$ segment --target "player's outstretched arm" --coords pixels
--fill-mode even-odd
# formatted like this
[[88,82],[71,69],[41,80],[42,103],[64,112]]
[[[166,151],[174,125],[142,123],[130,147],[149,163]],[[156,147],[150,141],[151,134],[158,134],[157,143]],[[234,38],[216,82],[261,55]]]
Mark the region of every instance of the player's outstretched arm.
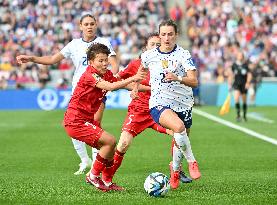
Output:
[[30,62],[39,63],[37,64],[51,65],[60,62],[63,58],[64,60],[64,56],[59,52],[51,56],[44,56],[40,57],[36,56],[20,55],[16,57],[17,63],[21,65],[22,64]]
[[141,81],[145,77],[146,73],[147,72],[139,71],[137,74],[124,80],[119,81],[115,82],[112,83],[107,81],[101,80],[96,84],[96,88],[97,86],[98,88],[110,91],[116,90],[122,88],[123,88],[129,84],[133,82]]

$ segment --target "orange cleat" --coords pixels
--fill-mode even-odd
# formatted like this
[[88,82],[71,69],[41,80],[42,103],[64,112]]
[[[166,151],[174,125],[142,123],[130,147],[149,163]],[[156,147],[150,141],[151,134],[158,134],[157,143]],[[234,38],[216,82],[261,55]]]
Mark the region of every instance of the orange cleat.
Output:
[[189,172],[192,179],[196,179],[195,180],[200,178],[201,176],[201,174],[199,170],[197,161],[193,161],[195,162],[190,162],[189,165]]
[[173,171],[172,173],[171,171],[170,180],[170,185],[172,189],[177,189],[179,185],[179,180],[180,176],[179,175],[179,171]]

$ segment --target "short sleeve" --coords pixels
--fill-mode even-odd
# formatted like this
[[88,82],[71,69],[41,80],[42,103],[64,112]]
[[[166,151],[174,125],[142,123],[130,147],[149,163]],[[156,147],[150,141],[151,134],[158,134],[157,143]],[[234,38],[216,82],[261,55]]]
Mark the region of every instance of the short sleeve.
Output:
[[147,51],[141,54],[141,63],[144,68],[148,69],[149,67],[149,63],[147,55],[148,52]]
[[70,57],[72,52],[71,53],[73,42],[73,40],[67,44],[60,52],[65,58],[69,58]]
[[181,58],[182,59],[181,62],[182,65],[185,69],[185,71],[192,70],[196,70],[196,67],[194,62],[189,52],[190,51],[185,50],[182,55]]
[[109,40],[102,38],[102,43],[107,46],[110,51],[109,58],[111,56],[115,56],[116,54]]

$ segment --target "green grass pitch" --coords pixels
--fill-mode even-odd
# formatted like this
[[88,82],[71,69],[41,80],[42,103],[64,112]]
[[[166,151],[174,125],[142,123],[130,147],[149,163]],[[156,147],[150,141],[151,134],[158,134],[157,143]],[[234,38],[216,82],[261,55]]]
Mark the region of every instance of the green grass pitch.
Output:
[[[190,184],[182,184],[177,190],[171,191],[163,198],[151,198],[144,192],[143,185],[145,179],[150,173],[158,171],[169,175],[168,165],[171,159],[170,151],[171,137],[157,133],[149,129],[137,136],[127,153],[122,165],[114,179],[116,183],[125,187],[126,191],[122,192],[102,193],[86,183],[84,177],[72,175],[78,167],[79,161],[70,139],[64,131],[61,125],[64,111],[0,111],[0,204],[127,204],[206,204],[277,204],[277,146],[249,136],[243,133],[194,114],[191,135],[191,142],[194,153],[199,163],[203,178]],[[238,123],[242,126],[271,137],[277,139],[277,116],[276,107],[258,107],[249,108],[249,112],[257,112],[276,122],[270,124],[251,119],[246,123]],[[118,138],[120,134],[121,126],[127,110],[106,110],[104,115],[103,126],[106,130]],[[217,115],[219,107],[200,107],[201,110]],[[232,108],[231,113],[221,118],[234,122],[235,112]],[[187,174],[186,162],[183,168]]]

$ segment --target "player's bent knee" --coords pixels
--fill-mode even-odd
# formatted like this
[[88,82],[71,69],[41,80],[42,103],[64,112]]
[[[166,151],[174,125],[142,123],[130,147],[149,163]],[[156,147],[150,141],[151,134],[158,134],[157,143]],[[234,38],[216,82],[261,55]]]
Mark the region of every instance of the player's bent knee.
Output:
[[120,140],[120,142],[118,143],[118,147],[117,145],[119,151],[125,153],[128,149],[131,143],[130,141],[123,139],[124,140]]
[[173,133],[181,133],[185,131],[186,129],[184,124],[182,123],[177,123],[175,126],[173,131],[175,132]]

